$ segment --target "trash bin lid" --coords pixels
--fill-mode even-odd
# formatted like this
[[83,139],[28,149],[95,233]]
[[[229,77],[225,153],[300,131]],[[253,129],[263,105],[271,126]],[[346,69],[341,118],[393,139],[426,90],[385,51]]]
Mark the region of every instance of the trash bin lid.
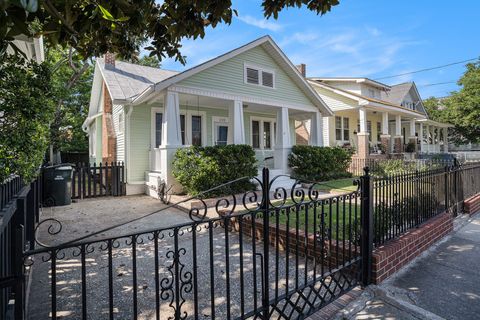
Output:
[[55,170],[72,170],[72,166],[63,166],[55,168]]

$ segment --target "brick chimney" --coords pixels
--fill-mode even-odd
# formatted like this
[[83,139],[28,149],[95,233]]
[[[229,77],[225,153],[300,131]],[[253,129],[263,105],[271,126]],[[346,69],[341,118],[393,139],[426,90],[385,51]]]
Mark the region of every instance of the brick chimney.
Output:
[[303,77],[306,77],[306,64],[302,64],[304,63],[297,65],[296,66],[297,69]]
[[105,64],[105,68],[110,69],[114,69],[115,67],[115,54],[108,52],[104,55]]

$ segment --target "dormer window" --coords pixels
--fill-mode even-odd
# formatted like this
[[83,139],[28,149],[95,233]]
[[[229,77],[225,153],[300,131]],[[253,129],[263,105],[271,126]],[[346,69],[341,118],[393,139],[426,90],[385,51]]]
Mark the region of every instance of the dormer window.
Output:
[[275,88],[275,74],[273,70],[263,69],[265,68],[255,66],[247,65],[245,63],[244,70],[244,82],[247,84],[257,85],[259,86],[271,88]]

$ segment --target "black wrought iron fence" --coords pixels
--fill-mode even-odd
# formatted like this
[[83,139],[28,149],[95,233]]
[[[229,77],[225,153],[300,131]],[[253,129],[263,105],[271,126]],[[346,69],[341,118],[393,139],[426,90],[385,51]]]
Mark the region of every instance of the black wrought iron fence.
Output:
[[461,166],[450,166],[424,171],[418,171],[373,178],[373,201],[374,241],[375,245],[380,245],[395,238],[409,230],[417,227],[426,221],[439,214],[448,211],[455,216],[462,210],[461,206],[464,200],[473,195],[480,193],[480,163]]
[[121,196],[126,194],[125,179],[125,170],[123,162],[107,162],[105,163],[94,164],[84,163],[78,163],[74,166],[74,170],[72,180],[72,198],[86,198],[106,196]]
[[[50,283],[49,294],[35,296],[35,306],[28,312],[36,319],[78,318],[85,319],[104,313],[108,318],[201,319],[205,318],[228,319],[270,318],[293,319],[304,317],[333,301],[340,295],[357,285],[362,267],[361,248],[360,191],[332,197],[322,197],[315,183],[305,190],[300,182],[292,186],[292,190],[271,187],[278,178],[270,179],[268,169],[264,169],[263,179],[257,181],[258,189],[246,193],[240,198],[232,196],[218,200],[213,208],[208,208],[202,197],[203,193],[196,197],[202,205],[191,210],[189,215],[192,221],[164,228],[154,228],[141,232],[98,239],[91,237],[107,233],[114,228],[108,228],[64,244],[52,247],[45,246],[25,253],[26,264],[35,263],[36,280]],[[61,227],[58,221],[50,220],[38,226],[44,234],[52,233],[44,241],[52,241]]]
[[409,160],[401,159],[384,159],[366,158],[368,159],[352,158],[348,171],[354,176],[359,176],[363,175],[363,169],[367,166],[370,170],[371,174],[376,176],[381,175],[385,175],[387,172],[391,174],[393,173],[398,174],[419,171],[425,171],[437,168],[443,168],[446,166],[451,166],[455,165],[454,159],[413,159]]
[[[25,319],[25,269],[34,264],[33,281],[44,283],[45,291],[35,295],[34,301],[28,309],[30,319],[91,319],[101,315],[110,319],[141,318],[164,319],[240,319],[261,318],[290,319],[305,318],[360,283],[369,285],[373,246],[382,244],[462,202],[466,195],[480,192],[478,178],[463,184],[464,176],[480,175],[480,164],[466,167],[438,169],[373,179],[367,172],[357,182],[360,189],[333,196],[322,194],[320,184],[297,181],[291,188],[275,187],[279,178],[270,179],[268,169],[264,169],[263,179],[257,181],[258,188],[242,195],[218,199],[213,207],[208,207],[202,196],[226,185],[222,185],[184,201],[198,199],[200,205],[190,210],[188,222],[165,227],[152,225],[142,231],[118,235],[118,229],[124,222],[60,244],[56,242],[63,226],[55,219],[46,219],[33,228],[38,217],[11,220],[9,235],[10,251],[1,254],[8,257],[8,267],[1,277],[2,301],[14,298],[15,319]],[[29,208],[29,198],[41,184],[37,183],[28,191],[24,188],[12,203]],[[133,223],[178,205],[173,204],[126,223]],[[36,230],[41,238],[33,239]]]
[[[39,220],[42,188],[41,180],[39,179],[27,184],[18,176],[14,176],[9,179],[0,185],[0,319],[6,319],[14,313],[23,316],[22,309],[13,310],[8,309],[10,299],[14,293],[20,302],[24,299],[24,293],[23,253],[27,248],[34,249],[34,229],[36,224]],[[22,306],[22,302],[17,305],[11,305],[16,307]]]

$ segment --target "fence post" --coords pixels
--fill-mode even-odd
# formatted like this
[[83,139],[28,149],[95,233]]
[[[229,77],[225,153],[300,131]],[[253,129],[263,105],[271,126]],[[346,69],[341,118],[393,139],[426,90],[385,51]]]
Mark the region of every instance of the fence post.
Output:
[[264,167],[262,171],[262,182],[263,186],[262,193],[262,200],[261,209],[263,213],[263,273],[262,303],[263,315],[263,319],[267,320],[269,313],[269,270],[269,247],[270,243],[269,234],[270,229],[269,222],[269,210],[270,200],[269,193],[270,185],[269,168]]
[[15,320],[23,320],[25,315],[24,278],[23,254],[25,247],[25,243],[24,224],[23,226],[25,210],[26,202],[25,196],[17,199],[17,209],[12,218],[12,227],[11,240],[12,246],[11,255],[12,271],[15,283],[12,289],[15,303],[14,304],[14,316]]
[[372,265],[373,239],[373,193],[372,182],[368,167],[364,167],[364,175],[360,177],[361,189],[361,251],[362,261],[361,282],[363,286],[367,286],[371,283]]

